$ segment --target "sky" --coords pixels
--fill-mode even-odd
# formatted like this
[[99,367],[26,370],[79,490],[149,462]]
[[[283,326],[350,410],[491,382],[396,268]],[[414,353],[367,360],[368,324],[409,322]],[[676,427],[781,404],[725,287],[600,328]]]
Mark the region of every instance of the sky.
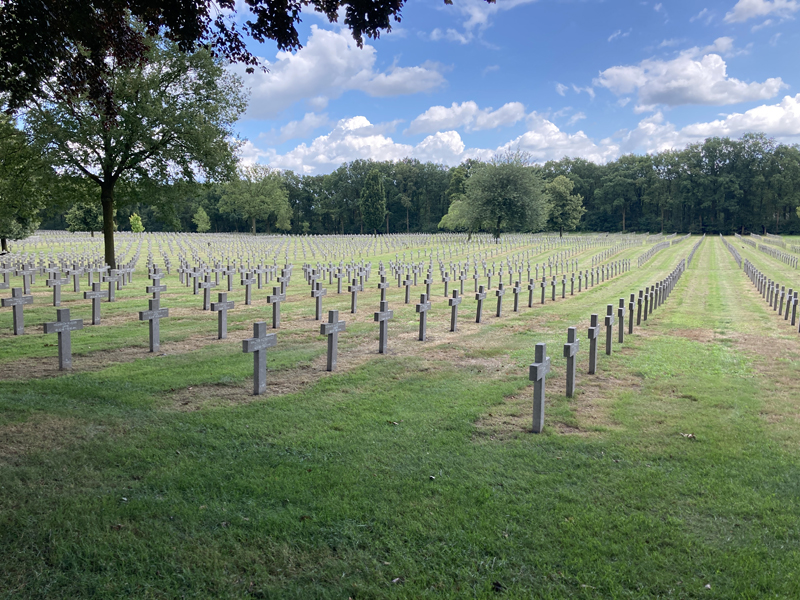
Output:
[[685,146],[712,136],[736,136],[757,130],[786,143],[800,143],[800,26],[800,0],[640,1],[612,0],[499,0],[493,5],[480,0],[455,0],[449,7],[440,0],[409,0],[391,32],[358,48],[346,28],[310,11],[298,27],[303,48],[295,53],[278,52],[274,44],[248,44],[269,70],[246,74],[243,67],[233,66],[250,92],[249,106],[236,129],[246,141],[240,154],[243,163],[257,162],[303,174],[326,174],[351,159],[398,160],[407,157],[453,166],[470,157],[485,160],[507,150],[524,150],[538,162],[570,156],[603,163],[628,153],[648,153]]

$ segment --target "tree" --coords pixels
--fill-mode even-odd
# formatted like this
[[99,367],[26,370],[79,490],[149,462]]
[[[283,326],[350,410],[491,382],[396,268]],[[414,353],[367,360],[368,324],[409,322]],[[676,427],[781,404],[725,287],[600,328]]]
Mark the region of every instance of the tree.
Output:
[[[86,95],[101,105],[105,99],[107,111],[123,105],[114,95],[115,71],[120,68],[128,70],[140,67],[152,59],[147,49],[148,37],[161,33],[182,51],[193,53],[199,48],[211,48],[215,56],[246,64],[249,73],[260,63],[247,48],[244,37],[250,37],[261,44],[274,39],[279,50],[290,51],[302,48],[296,26],[308,7],[335,23],[344,8],[344,23],[350,30],[359,47],[363,45],[363,37],[378,38],[382,31],[390,31],[392,19],[399,21],[404,0],[249,0],[245,3],[228,0],[163,1],[159,0],[5,0],[0,6],[0,88],[8,93],[10,108],[16,109],[25,105],[55,73],[54,83],[62,97]],[[128,16],[142,23],[143,27],[135,27]],[[246,7],[249,14],[236,15]]]
[[199,233],[204,233],[210,230],[211,226],[209,216],[201,205],[197,210],[194,215],[192,219],[196,227],[196,231]]
[[8,240],[22,239],[32,234],[39,225],[39,212],[44,205],[43,182],[48,174],[34,148],[31,147],[25,133],[16,128],[12,120],[4,115],[0,115],[0,249],[5,253],[8,249]]
[[377,169],[373,169],[368,174],[364,182],[360,197],[360,205],[362,220],[367,229],[375,232],[382,225],[386,211],[386,197],[381,174]]
[[288,194],[285,188],[280,174],[266,165],[257,164],[239,167],[238,177],[223,187],[220,211],[251,221],[251,233],[256,233],[256,220],[263,220],[267,222],[267,232],[273,220],[278,229],[290,230],[292,212],[288,200]]
[[557,229],[563,238],[563,230],[571,231],[575,229],[586,210],[583,206],[583,196],[572,194],[574,184],[566,176],[560,175],[546,185],[546,192],[549,199],[550,209],[549,221],[553,229]]
[[463,228],[471,232],[480,229],[489,230],[497,240],[503,231],[512,230],[540,231],[546,223],[548,207],[543,191],[543,183],[540,174],[532,168],[529,156],[522,152],[509,152],[495,157],[489,162],[473,169],[466,183],[466,194],[464,200],[453,202],[447,214],[440,223],[441,227],[454,229]]
[[117,202],[115,191],[119,182],[140,188],[162,185],[182,180],[193,181],[198,175],[208,181],[226,179],[232,174],[235,162],[233,125],[245,107],[241,81],[225,69],[221,61],[213,58],[206,49],[185,55],[175,43],[159,38],[148,38],[148,64],[131,68],[115,68],[108,82],[116,105],[115,111],[86,95],[70,102],[61,96],[56,88],[47,87],[46,97],[36,101],[26,115],[26,126],[50,163],[67,174],[85,177],[98,187],[104,219],[105,262],[115,268],[113,215]]
[[132,233],[143,233],[145,230],[141,217],[136,213],[132,213],[129,219]]
[[96,202],[79,202],[74,204],[70,210],[66,213],[65,218],[67,222],[67,230],[71,232],[82,232],[89,231],[94,238],[94,231],[101,231],[103,227],[103,219],[102,206]]

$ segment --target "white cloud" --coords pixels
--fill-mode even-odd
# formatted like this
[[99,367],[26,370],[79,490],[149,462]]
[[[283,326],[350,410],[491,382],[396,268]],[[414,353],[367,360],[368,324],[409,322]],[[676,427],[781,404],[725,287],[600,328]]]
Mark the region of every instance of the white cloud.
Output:
[[305,114],[302,120],[298,121],[291,121],[282,127],[280,129],[279,141],[282,143],[289,140],[306,137],[315,130],[329,123],[327,114],[318,115],[312,112]]
[[792,14],[800,10],[800,3],[796,0],[739,0],[732,10],[725,15],[724,20],[727,23],[735,23],[744,22],[750,19],[772,15],[784,18],[790,18]]
[[482,75],[485,76],[489,73],[501,70],[499,65],[490,65],[486,67],[482,70]]
[[757,24],[752,27],[751,28],[751,32],[755,32],[759,30],[770,26],[774,23],[772,19],[766,19],[766,20],[759,24]]
[[488,159],[496,153],[517,149],[530,152],[536,161],[557,160],[566,156],[583,158],[600,163],[615,159],[624,152],[655,152],[675,148],[713,136],[738,137],[747,132],[763,132],[782,141],[793,142],[800,140],[800,94],[785,97],[779,104],[760,106],[742,113],[733,113],[715,121],[691,124],[679,129],[658,112],[641,120],[633,130],[623,131],[614,137],[594,141],[582,131],[572,134],[566,133],[542,115],[534,112],[527,117],[527,132],[494,149],[468,147],[456,130],[440,131],[428,136],[415,146],[396,142],[384,134],[391,128],[386,125],[373,125],[363,116],[340,120],[329,134],[317,137],[309,144],[301,144],[285,154],[279,155],[272,150],[260,150],[247,141],[241,152],[243,161],[263,160],[273,166],[305,173],[329,172],[344,162],[356,159],[399,160],[408,156],[454,166],[467,158]]
[[474,36],[471,32],[461,33],[453,29],[449,28],[443,33],[441,29],[437,28],[431,32],[430,37],[431,41],[436,41],[445,40],[465,44],[471,42]]
[[661,3],[657,3],[656,5],[655,3],[654,9],[656,12],[660,12],[662,10],[663,6]]
[[568,126],[572,125],[578,122],[579,121],[587,118],[585,114],[583,112],[580,112],[573,114],[567,122]]
[[565,92],[569,89],[566,85],[560,83],[556,83],[556,90],[559,95],[564,96],[565,96]]
[[572,86],[573,90],[577,93],[585,92],[589,95],[591,99],[595,99],[595,92],[592,86],[583,87],[579,87],[574,84]]
[[690,143],[701,141],[709,137],[738,137],[748,132],[761,132],[786,142],[796,142],[800,136],[800,94],[793,96],[786,96],[779,104],[759,106],[742,113],[733,113],[715,121],[691,124],[679,129],[664,119],[663,115],[659,112],[641,121],[633,131],[623,132],[621,146],[624,152],[636,151],[655,152],[673,148],[681,148]]
[[638,92],[640,110],[649,110],[658,105],[674,106],[691,104],[708,105],[724,105],[756,100],[765,100],[775,96],[786,86],[780,78],[770,78],[762,82],[747,83],[728,76],[726,62],[716,53],[705,54],[698,60],[697,55],[713,48],[717,51],[731,53],[735,52],[731,38],[720,38],[709,48],[693,48],[682,53],[677,58],[667,61],[647,59],[637,65],[612,67],[601,72],[594,84],[608,89],[619,96]]
[[707,8],[703,8],[696,16],[690,18],[690,22],[694,22],[698,20],[704,20],[706,25],[710,23],[713,18],[713,14]]
[[516,123],[525,117],[525,108],[520,102],[511,102],[494,111],[490,108],[480,109],[475,101],[468,101],[460,104],[454,102],[450,107],[440,106],[433,106],[414,119],[405,133],[412,134],[434,132],[449,129],[464,128],[468,131],[486,130]]
[[770,46],[771,46],[775,47],[777,44],[782,34],[780,33],[781,32],[774,34],[769,41]]
[[672,47],[678,45],[684,41],[680,39],[671,38],[673,39],[666,39],[661,42],[658,46],[659,49],[668,47]]
[[299,101],[306,100],[313,110],[323,110],[331,98],[335,98],[349,90],[361,90],[370,95],[379,96],[410,94],[431,90],[441,86],[444,82],[440,66],[431,62],[412,67],[399,67],[395,64],[386,72],[375,71],[376,49],[368,44],[359,49],[347,31],[329,31],[312,25],[310,37],[305,47],[294,54],[287,52],[278,53],[274,62],[264,64],[270,71],[266,73],[258,70],[252,75],[244,74],[244,68],[240,65],[232,68],[241,72],[246,86],[251,87],[251,98],[246,117],[258,119],[270,118]]

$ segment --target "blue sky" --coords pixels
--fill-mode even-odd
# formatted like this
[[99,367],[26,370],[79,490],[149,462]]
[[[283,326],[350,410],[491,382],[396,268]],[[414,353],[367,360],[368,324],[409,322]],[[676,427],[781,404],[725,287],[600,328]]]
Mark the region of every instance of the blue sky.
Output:
[[299,28],[303,49],[294,54],[278,53],[273,45],[251,45],[251,51],[264,58],[270,72],[242,76],[251,93],[249,108],[237,128],[246,141],[241,159],[310,174],[331,172],[343,162],[358,158],[399,159],[407,156],[453,165],[471,157],[486,159],[505,149],[525,149],[539,161],[577,155],[600,163],[630,152],[642,153],[677,147],[715,135],[738,136],[747,131],[762,131],[786,143],[800,142],[800,98],[798,57],[800,53],[800,0],[729,0],[704,2],[564,0],[499,0],[494,6],[479,0],[454,0],[452,7],[435,0],[410,0],[392,32],[357,48],[347,30],[310,12]]

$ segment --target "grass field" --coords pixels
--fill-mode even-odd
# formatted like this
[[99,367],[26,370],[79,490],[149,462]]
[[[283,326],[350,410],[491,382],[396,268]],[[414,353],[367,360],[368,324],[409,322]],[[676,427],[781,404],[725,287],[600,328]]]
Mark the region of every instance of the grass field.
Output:
[[[359,300],[359,314],[349,315],[349,296],[329,285],[324,309],[338,308],[348,324],[340,339],[339,372],[324,373],[325,345],[302,274],[295,271],[276,348],[268,353],[268,394],[252,397],[252,357],[240,351],[254,320],[270,318],[262,290],[252,307],[239,306],[243,292],[231,294],[238,307],[229,313],[229,340],[215,340],[216,316],[200,311],[202,299],[170,277],[162,302],[172,313],[162,324],[162,353],[147,353],[147,325],[136,320],[136,311],[146,309],[143,274],[120,293],[120,302],[103,305],[103,325],[73,333],[74,373],[58,374],[54,336],[44,336],[33,327],[54,317],[48,291],[38,284],[36,305],[25,309],[30,334],[13,338],[9,310],[0,312],[0,598],[654,598],[800,598],[800,335],[765,304],[718,238],[707,237],[666,304],[608,357],[602,353],[597,376],[586,375],[588,316],[666,276],[697,240],[692,238],[658,253],[640,270],[634,264],[643,248],[627,250],[612,258],[634,258],[633,270],[572,298],[526,308],[514,316],[509,292],[502,318],[494,318],[494,296],[487,300],[483,325],[474,324],[474,299],[463,301],[458,333],[448,333],[449,308],[437,281],[426,343],[416,342],[417,316],[395,284],[390,290],[389,356],[377,355],[375,277]],[[546,426],[542,435],[530,434],[532,391],[527,368],[537,342],[546,342],[554,365],[547,382]],[[560,355],[568,326],[578,326],[581,343],[576,397],[564,397],[565,360]],[[754,249],[736,243],[741,255],[787,286],[800,287],[799,272]],[[77,318],[90,319],[90,304],[64,289],[65,304]],[[582,269],[598,248],[580,255]]]

